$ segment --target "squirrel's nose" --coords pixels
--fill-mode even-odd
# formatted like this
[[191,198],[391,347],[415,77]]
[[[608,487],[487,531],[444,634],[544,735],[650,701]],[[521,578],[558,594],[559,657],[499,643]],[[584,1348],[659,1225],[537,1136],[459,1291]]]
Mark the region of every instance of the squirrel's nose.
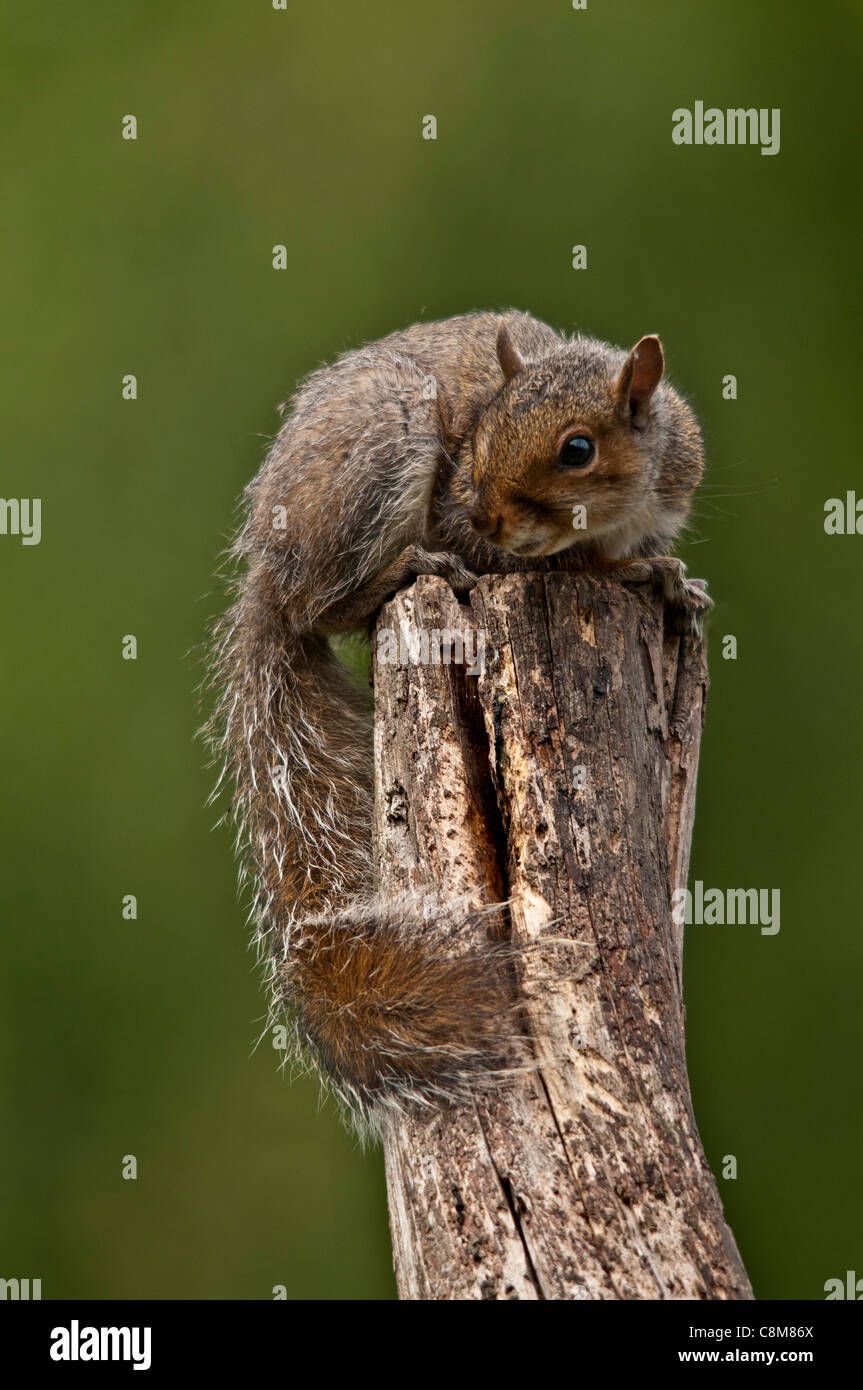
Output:
[[491,515],[480,506],[474,505],[468,513],[468,518],[474,530],[484,538],[491,539],[499,533],[503,519],[500,515]]

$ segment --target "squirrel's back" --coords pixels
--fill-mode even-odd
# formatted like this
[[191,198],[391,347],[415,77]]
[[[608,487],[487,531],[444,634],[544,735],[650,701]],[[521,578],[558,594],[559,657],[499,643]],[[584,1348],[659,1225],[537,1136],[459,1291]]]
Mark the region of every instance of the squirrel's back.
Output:
[[502,378],[496,349],[502,321],[506,324],[512,340],[525,357],[539,357],[561,347],[566,341],[565,337],[529,314],[516,310],[510,310],[503,314],[481,311],[436,322],[416,324],[382,338],[377,346],[389,348],[412,358],[424,374],[435,379],[452,412],[455,433],[472,420],[476,413],[500,388]]

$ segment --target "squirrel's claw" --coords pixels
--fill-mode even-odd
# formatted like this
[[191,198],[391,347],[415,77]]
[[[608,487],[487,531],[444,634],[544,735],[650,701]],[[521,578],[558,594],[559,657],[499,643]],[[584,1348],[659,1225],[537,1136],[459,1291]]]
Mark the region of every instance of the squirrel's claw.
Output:
[[669,612],[670,625],[673,631],[681,635],[700,636],[703,616],[715,606],[707,591],[707,580],[687,577],[684,562],[668,557],[661,565],[663,588]]
[[703,616],[713,608],[713,601],[706,592],[703,581],[686,581],[684,595],[674,601],[668,601],[669,627],[679,635],[689,635],[700,638]]
[[702,617],[715,606],[707,591],[707,580],[687,577],[685,564],[677,557],[656,557],[630,562],[621,578],[630,582],[653,582],[661,585],[669,613],[669,627],[678,634],[700,636]]
[[462,597],[475,587],[478,581],[478,576],[466,566],[457,555],[451,552],[428,552],[416,546],[412,547],[417,574],[432,574],[445,579],[458,597]]

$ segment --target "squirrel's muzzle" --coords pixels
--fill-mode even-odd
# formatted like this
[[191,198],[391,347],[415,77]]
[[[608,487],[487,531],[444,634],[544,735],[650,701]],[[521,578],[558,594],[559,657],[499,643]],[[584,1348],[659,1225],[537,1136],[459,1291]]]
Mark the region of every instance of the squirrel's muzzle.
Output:
[[472,527],[481,537],[493,541],[500,533],[503,523],[503,518],[499,513],[490,512],[480,504],[476,503],[468,510],[468,519]]

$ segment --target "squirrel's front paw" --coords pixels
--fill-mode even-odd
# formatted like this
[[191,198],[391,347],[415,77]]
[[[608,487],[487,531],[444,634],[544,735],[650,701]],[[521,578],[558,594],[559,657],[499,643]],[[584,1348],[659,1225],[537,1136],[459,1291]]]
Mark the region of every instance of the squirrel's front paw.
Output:
[[707,591],[707,580],[688,577],[683,562],[670,556],[653,562],[660,571],[672,629],[680,635],[700,636],[702,618],[714,605]]
[[700,636],[702,616],[713,607],[713,601],[707,593],[707,581],[700,579],[687,577],[685,564],[676,557],[656,557],[629,562],[624,578],[634,582],[657,582],[661,585],[669,613],[669,624],[672,630],[682,635]]
[[686,580],[685,598],[669,601],[668,608],[669,625],[674,632],[680,635],[701,636],[703,615],[715,606],[704,588],[699,588],[705,581]]
[[468,568],[456,554],[449,552],[429,552],[415,545],[412,549],[417,574],[433,574],[446,580],[459,598],[471,591],[478,582],[478,576]]

